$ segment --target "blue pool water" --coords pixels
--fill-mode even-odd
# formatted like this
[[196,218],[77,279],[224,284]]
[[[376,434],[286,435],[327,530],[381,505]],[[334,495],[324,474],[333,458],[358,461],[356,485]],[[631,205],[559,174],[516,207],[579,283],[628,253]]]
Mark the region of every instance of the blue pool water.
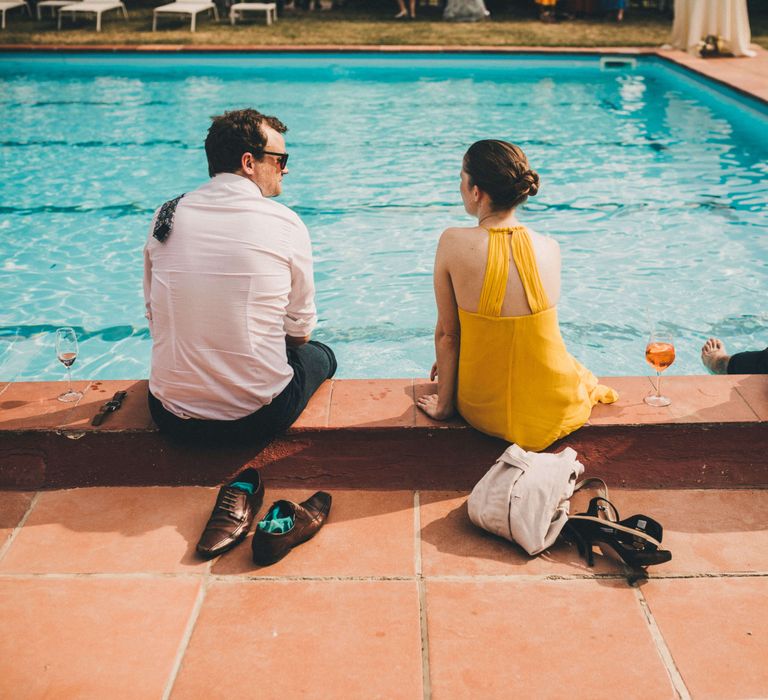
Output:
[[469,223],[458,195],[460,161],[465,148],[476,139],[498,136],[521,145],[542,177],[541,191],[520,213],[524,223],[559,240],[563,256],[562,331],[571,352],[598,373],[608,375],[648,373],[642,354],[649,325],[656,318],[677,336],[678,358],[670,373],[701,373],[698,349],[708,335],[722,336],[734,350],[768,345],[766,194],[768,167],[768,110],[651,57],[640,61],[635,69],[602,70],[597,57],[354,55],[216,55],[150,56],[104,54],[0,55],[0,380],[56,379],[64,373],[54,356],[53,331],[59,325],[75,325],[83,341],[74,376],[94,378],[138,378],[148,374],[150,346],[141,293],[142,247],[153,210],[165,200],[199,185],[207,177],[203,141],[210,115],[249,105],[277,115],[287,124],[291,171],[281,201],[299,211],[314,238],[320,324],[316,336],[338,350],[341,377],[425,376],[431,364],[434,311],[430,272],[437,238],[444,227]]

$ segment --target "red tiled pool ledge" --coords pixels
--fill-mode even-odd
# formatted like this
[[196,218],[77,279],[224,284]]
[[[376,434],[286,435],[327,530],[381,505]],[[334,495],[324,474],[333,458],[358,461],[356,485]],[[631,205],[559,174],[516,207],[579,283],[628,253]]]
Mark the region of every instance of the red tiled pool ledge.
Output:
[[[419,379],[335,380],[322,386],[294,427],[258,455],[253,447],[205,448],[177,444],[158,433],[146,408],[146,380],[77,382],[85,396],[75,405],[62,404],[54,398],[62,391],[63,382],[11,383],[0,385],[0,488],[32,489],[100,485],[178,484],[216,484],[249,463],[264,469],[272,482],[388,489],[419,488],[459,489],[470,487],[505,447],[505,442],[479,434],[458,419],[444,424],[432,421],[415,409],[415,397],[435,389],[428,381]],[[665,377],[664,389],[673,400],[671,407],[653,410],[641,401],[652,387],[648,377],[621,377],[604,379],[621,393],[620,401],[610,406],[596,406],[589,424],[550,449],[574,446],[590,475],[601,475],[616,486],[681,488],[768,487],[768,375]],[[123,408],[96,429],[89,424],[98,407],[120,388],[129,391]]]

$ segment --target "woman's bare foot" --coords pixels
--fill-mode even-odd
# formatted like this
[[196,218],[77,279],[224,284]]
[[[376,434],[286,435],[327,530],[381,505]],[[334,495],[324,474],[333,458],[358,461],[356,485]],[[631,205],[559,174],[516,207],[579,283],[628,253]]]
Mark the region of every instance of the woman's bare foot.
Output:
[[702,347],[701,354],[702,361],[706,368],[715,374],[726,374],[730,357],[726,352],[725,347],[721,340],[714,338],[709,338]]

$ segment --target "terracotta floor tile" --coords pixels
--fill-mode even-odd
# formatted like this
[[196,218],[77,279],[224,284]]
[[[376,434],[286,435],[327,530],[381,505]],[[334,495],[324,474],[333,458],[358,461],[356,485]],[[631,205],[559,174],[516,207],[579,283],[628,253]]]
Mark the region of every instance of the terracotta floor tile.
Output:
[[428,580],[427,585],[427,609],[431,687],[434,700],[466,698],[602,698],[613,700],[618,697],[647,698],[677,698],[654,644],[635,594],[625,583],[614,581],[504,581],[454,582]]
[[768,697],[768,621],[768,577],[746,578],[707,578],[650,580],[642,588],[651,610],[692,698],[715,698],[721,700]]
[[246,696],[268,698],[402,698],[410,700],[421,697],[422,682],[418,592],[415,581],[250,581],[233,583],[213,583],[209,589],[171,697],[175,699],[221,698]]
[[[146,429],[154,426],[147,403],[148,385],[147,380],[97,380],[89,385],[84,396],[68,417],[63,427],[71,429],[95,431],[135,429]],[[107,415],[100,427],[91,426],[91,421],[102,405],[111,399],[117,391],[126,391],[127,395],[124,399],[120,409]]]
[[3,632],[0,636],[0,696],[17,700],[47,698],[109,699],[128,698],[160,698],[172,669],[176,653],[201,583],[190,579],[141,580],[97,579],[0,579],[0,604]]
[[[243,544],[226,554],[214,565],[213,572],[217,574],[241,574],[274,576],[414,576],[414,536],[413,493],[404,491],[388,492],[331,490],[333,501],[328,521],[313,539],[296,548],[285,558],[272,566],[261,568],[252,563],[250,536]],[[261,517],[273,501],[282,498],[299,502],[311,496],[314,490],[281,489],[267,492],[266,504],[258,516]]]
[[619,394],[619,400],[613,404],[598,404],[593,407],[589,421],[591,425],[643,424],[670,422],[672,418],[668,408],[655,408],[644,403],[643,398],[653,391],[654,385],[649,377],[642,376],[632,377],[610,377],[600,378],[600,382],[614,388]]
[[[467,427],[466,423],[458,414],[452,418],[446,421],[437,421],[427,416],[424,412],[417,408],[415,415],[415,426],[420,427],[448,428]],[[420,397],[424,395],[433,394],[437,394],[437,383],[430,382],[426,379],[416,379],[413,386],[414,396],[414,402]]]
[[0,551],[17,526],[28,509],[34,496],[34,493],[28,492],[6,491],[0,491]]
[[[66,391],[67,382],[17,382],[9,385],[0,397],[0,430],[18,430],[28,428],[46,428],[57,427],[65,425],[77,404],[59,402],[57,396]],[[73,381],[72,385],[74,389],[82,392],[88,387],[89,381]]]
[[664,528],[663,547],[673,553],[672,561],[650,569],[661,575],[679,573],[768,572],[768,490],[638,490],[612,489],[610,495],[623,519],[639,512],[658,520]]
[[322,428],[327,427],[329,417],[331,397],[334,384],[334,380],[329,380],[324,382],[310,400],[307,406],[300,416],[298,420],[293,424],[292,429]]
[[768,375],[730,375],[737,378],[736,389],[745,400],[761,421],[768,421]]
[[111,487],[66,490],[41,493],[34,509],[9,551],[0,563],[0,571],[33,573],[154,572],[202,571],[205,566],[194,557],[194,548],[213,506],[216,490],[193,487]]
[[412,380],[408,379],[362,380],[341,380],[334,383],[328,427],[410,427],[414,425],[416,409],[413,402]]
[[485,532],[471,523],[467,514],[466,495],[453,492],[422,492],[420,493],[421,515],[422,568],[425,576],[450,575],[589,575],[601,573],[621,573],[621,567],[610,558],[595,554],[595,567],[589,568],[579,556],[576,548],[560,542],[537,557],[531,557],[513,543]]
[[694,376],[671,376],[663,379],[662,384],[663,393],[673,400],[669,408],[676,422],[692,423],[707,422],[721,423],[726,422],[749,422],[758,420],[754,412],[737,390],[739,379],[735,376],[698,375]]

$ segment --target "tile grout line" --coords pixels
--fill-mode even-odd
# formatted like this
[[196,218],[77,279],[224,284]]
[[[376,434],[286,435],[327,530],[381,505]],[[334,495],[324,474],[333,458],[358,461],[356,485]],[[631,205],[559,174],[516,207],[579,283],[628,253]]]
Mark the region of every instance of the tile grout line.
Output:
[[331,415],[333,407],[333,397],[335,385],[335,379],[330,379],[331,383],[325,419],[325,428],[329,428],[331,425]]
[[332,378],[330,381],[330,386],[328,400],[326,408],[325,421],[324,427],[327,428],[330,426],[330,420],[332,401],[335,383],[335,382]]
[[419,620],[421,641],[422,663],[422,700],[431,700],[431,688],[429,654],[429,642],[427,620],[426,591],[426,585],[422,569],[421,532],[420,513],[420,492],[415,489],[413,498],[414,518],[414,559],[419,605]]
[[[86,579],[171,579],[188,580],[204,578],[217,583],[268,582],[282,581],[287,582],[297,582],[348,581],[353,582],[416,581],[420,576],[406,575],[316,575],[311,576],[293,575],[274,576],[245,574],[212,574],[208,575],[204,572],[94,572],[28,572],[0,571],[0,578],[11,579]],[[626,581],[626,574],[620,573],[587,575],[541,574],[515,574],[431,575],[429,580],[445,582],[501,582],[505,581],[522,582],[622,581]],[[654,580],[729,579],[768,578],[768,572],[740,572],[713,574],[684,574],[654,575]]]
[[675,662],[671,652],[655,619],[646,599],[639,586],[633,586],[633,591],[648,625],[652,640],[670,679],[672,685],[678,697],[682,700],[691,700],[691,695]]
[[0,571],[0,578],[26,580],[42,579],[59,580],[87,579],[100,580],[195,580],[205,577],[204,573],[191,572],[187,573],[163,572],[137,572],[133,571],[117,572],[28,572]]
[[414,571],[417,578],[422,578],[422,561],[421,542],[420,507],[420,492],[414,489],[413,496],[413,504],[414,516],[413,520],[414,528]]
[[31,500],[25,512],[13,530],[5,543],[0,548],[0,560],[1,562],[12,545],[22,528],[25,524],[40,497],[41,492],[37,491]]
[[763,422],[760,416],[755,409],[741,392],[738,387],[734,387],[736,392],[742,399],[746,404],[755,416],[756,420],[760,422]]
[[177,679],[195,627],[206,596],[211,571],[213,564],[213,559],[206,564],[206,571],[201,583],[200,588],[185,628],[184,633],[178,647],[176,656],[162,696],[162,700],[168,700]]

